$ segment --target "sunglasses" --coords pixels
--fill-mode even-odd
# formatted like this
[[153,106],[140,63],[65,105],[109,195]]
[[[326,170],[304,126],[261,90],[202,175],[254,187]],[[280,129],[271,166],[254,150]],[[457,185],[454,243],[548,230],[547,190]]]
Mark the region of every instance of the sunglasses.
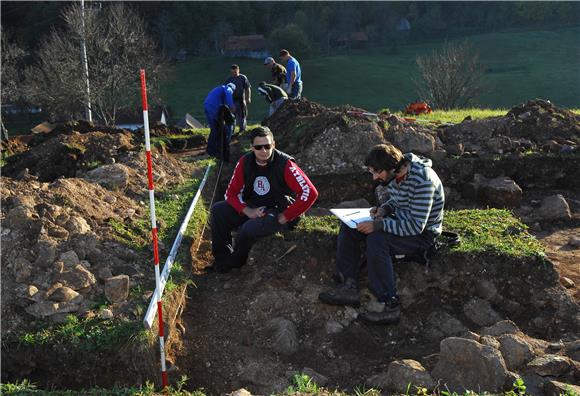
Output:
[[252,146],[254,149],[258,151],[263,149],[270,150],[272,148],[272,144],[257,144],[259,145],[254,145]]

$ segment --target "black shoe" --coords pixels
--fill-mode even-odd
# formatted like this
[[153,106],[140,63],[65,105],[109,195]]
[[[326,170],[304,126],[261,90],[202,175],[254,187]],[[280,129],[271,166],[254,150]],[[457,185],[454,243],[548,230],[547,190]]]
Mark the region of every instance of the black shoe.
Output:
[[353,279],[346,279],[346,281],[333,289],[319,294],[319,300],[324,303],[334,305],[352,305],[356,306],[360,305],[360,299],[358,289]]
[[359,315],[359,319],[363,322],[369,324],[380,325],[397,324],[400,320],[401,315],[400,311],[392,312],[384,311],[379,313],[373,312],[365,312]]
[[209,274],[210,273],[214,273],[223,274],[227,273],[231,271],[232,267],[228,265],[221,264],[214,262],[213,264],[204,268],[205,272]]
[[401,317],[400,304],[398,297],[395,297],[385,303],[384,311],[380,312],[365,312],[359,315],[359,319],[365,323],[370,324],[384,325],[391,324],[395,324],[399,322]]
[[230,272],[233,267],[231,257],[227,257],[225,258],[215,259],[212,265],[204,268],[207,274],[208,273],[217,273],[222,274]]

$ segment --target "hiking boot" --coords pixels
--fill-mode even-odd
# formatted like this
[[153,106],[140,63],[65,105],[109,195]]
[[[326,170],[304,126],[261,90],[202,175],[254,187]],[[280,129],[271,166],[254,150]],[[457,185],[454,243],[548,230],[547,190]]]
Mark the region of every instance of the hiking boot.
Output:
[[358,289],[354,280],[349,278],[343,283],[333,289],[319,294],[319,300],[324,303],[334,305],[353,305],[357,306],[360,305],[360,299]]
[[384,309],[380,312],[371,312],[367,311],[359,315],[359,319],[365,323],[370,324],[384,325],[391,324],[395,324],[399,322],[401,316],[400,307],[400,302],[398,297],[394,297],[388,301],[384,303]]

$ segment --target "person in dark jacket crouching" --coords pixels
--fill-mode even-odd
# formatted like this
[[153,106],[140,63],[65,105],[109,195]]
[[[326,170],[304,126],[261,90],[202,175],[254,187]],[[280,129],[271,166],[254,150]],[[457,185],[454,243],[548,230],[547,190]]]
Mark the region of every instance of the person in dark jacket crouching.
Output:
[[[225,194],[226,200],[214,204],[211,210],[212,240],[212,252],[215,259],[213,269],[218,272],[224,273],[245,264],[250,250],[257,239],[291,228],[296,224],[300,216],[311,207],[318,197],[318,192],[304,172],[298,167],[293,158],[276,149],[273,134],[268,127],[259,127],[250,131],[251,151],[240,158],[235,168]],[[232,240],[231,231],[239,227],[235,240]]]
[[426,251],[432,246],[436,237],[441,234],[445,196],[442,184],[437,174],[431,167],[431,160],[419,157],[411,153],[403,154],[395,147],[389,144],[382,144],[374,147],[366,158],[365,163],[374,180],[378,181],[386,187],[389,198],[378,207],[371,208],[372,220],[358,223],[356,229],[350,228],[342,222],[337,243],[336,265],[341,284],[335,288],[321,293],[318,298],[325,303],[339,305],[358,305],[360,302],[357,282],[360,270],[361,247],[366,241],[366,258],[369,283],[371,291],[382,305],[380,312],[365,312],[358,317],[365,322],[372,324],[395,324],[400,318],[400,305],[396,287],[392,259],[392,255],[411,255]]

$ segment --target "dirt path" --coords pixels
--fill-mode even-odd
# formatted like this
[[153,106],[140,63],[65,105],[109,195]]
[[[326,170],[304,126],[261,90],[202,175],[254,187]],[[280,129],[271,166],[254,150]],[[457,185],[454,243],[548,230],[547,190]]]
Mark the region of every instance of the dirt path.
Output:
[[554,263],[555,267],[562,277],[566,277],[572,280],[575,285],[569,290],[576,300],[580,302],[580,249],[572,247],[568,242],[572,236],[580,236],[580,227],[576,226],[575,227],[539,232],[536,236],[543,244],[546,249],[546,253],[549,259]]

